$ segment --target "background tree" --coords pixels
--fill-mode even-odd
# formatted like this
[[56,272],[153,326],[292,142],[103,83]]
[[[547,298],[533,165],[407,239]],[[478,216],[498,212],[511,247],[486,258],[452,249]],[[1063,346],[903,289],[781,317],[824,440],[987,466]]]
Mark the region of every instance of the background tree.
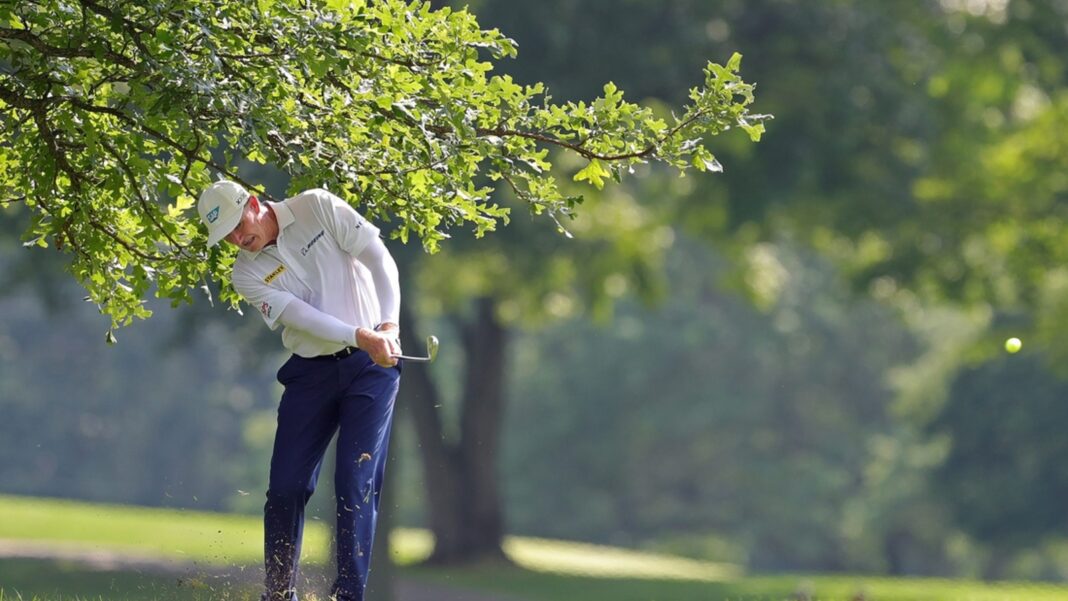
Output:
[[[849,113],[851,90],[863,83],[885,81],[890,67],[871,69],[874,62],[882,67],[884,47],[896,44],[896,15],[854,3],[800,7],[779,3],[667,4],[591,2],[581,4],[564,0],[525,6],[485,1],[474,7],[486,21],[517,34],[530,51],[505,68],[520,82],[535,81],[547,73],[553,87],[579,99],[595,96],[598,88],[590,83],[606,76],[626,82],[635,93],[661,105],[679,101],[691,64],[735,44],[751,44],[763,68],[792,83],[774,90],[790,138],[762,156],[727,136],[717,152],[735,156],[725,185],[704,180],[675,182],[665,176],[608,193],[612,198],[575,222],[578,242],[564,245],[515,224],[491,242],[468,247],[453,245],[433,266],[420,289],[445,300],[461,333],[467,328],[494,336],[464,337],[466,380],[480,385],[459,393],[458,443],[451,450],[440,406],[442,395],[422,373],[417,418],[428,481],[431,494],[427,511],[439,543],[440,560],[463,553],[497,555],[503,529],[495,465],[508,378],[504,366],[513,327],[539,324],[537,316],[566,317],[590,312],[604,316],[613,301],[629,289],[648,299],[663,287],[662,258],[680,230],[696,234],[724,248],[743,249],[754,241],[751,230],[780,204],[799,203],[823,211],[816,193],[830,189],[844,197],[871,183],[871,178],[797,181],[816,170],[849,174],[857,145],[880,149],[883,140],[857,124],[868,115]],[[820,78],[791,75],[793,54],[798,46],[813,54],[815,63],[837,63],[834,72]],[[859,47],[842,68],[839,39],[825,37],[821,28],[829,22],[838,36]],[[907,83],[890,80],[887,104],[908,92]],[[582,34],[592,21],[614,34],[595,37]],[[821,128],[840,112],[844,122],[836,129]],[[775,292],[754,286],[753,293],[766,296]],[[433,491],[446,491],[452,486],[453,494],[437,498]],[[892,179],[897,174],[889,168],[878,176]]]
[[[527,328],[587,311],[606,316],[612,303],[630,289],[647,299],[655,296],[662,278],[656,273],[671,234],[656,218],[656,209],[644,207],[628,194],[606,192],[587,201],[585,212],[567,225],[575,237],[567,240],[541,221],[515,219],[503,234],[481,240],[457,239],[431,260],[416,261],[401,271],[412,275],[413,284],[406,287],[423,295],[414,304],[422,308],[420,318],[405,314],[404,344],[410,348],[422,344],[412,332],[424,330],[434,317],[447,326],[456,345],[448,370],[460,374],[459,391],[443,391],[441,378],[431,378],[429,372],[406,373],[405,401],[413,410],[427,486],[427,520],[435,535],[434,562],[452,562],[504,557],[501,546],[507,523],[502,500],[501,469],[502,429],[511,389],[513,342]],[[402,264],[411,257],[402,253]]]
[[856,301],[831,268],[812,257],[781,252],[768,259],[782,263],[782,295],[765,314],[722,285],[723,274],[733,267],[699,241],[683,239],[669,255],[664,274],[673,293],[654,309],[623,301],[611,328],[598,327],[578,315],[523,339],[512,380],[514,401],[506,431],[511,441],[504,460],[510,477],[506,491],[513,529],[536,536],[572,538],[632,546],[649,546],[709,559],[744,563],[758,569],[881,569],[881,549],[870,553],[842,518],[850,504],[861,496],[874,439],[889,437],[895,422],[888,409],[894,392],[882,375],[888,367],[908,361],[915,351],[914,341],[889,308]]
[[[551,1],[528,7],[484,0],[473,6],[482,19],[523,40],[524,52],[509,70],[520,83],[540,73],[560,74],[548,83],[575,98],[597,92],[590,83],[606,75],[639,96],[671,97],[672,79],[687,70],[687,62],[729,46],[747,53],[747,70],[762,82],[761,105],[777,116],[774,138],[758,147],[725,144],[716,153],[731,167],[715,186],[695,185],[689,194],[656,194],[658,204],[677,208],[673,223],[714,243],[753,273],[736,278],[763,305],[773,304],[775,290],[762,287],[760,246],[784,235],[830,255],[859,288],[918,316],[928,313],[931,303],[955,302],[989,325],[984,313],[996,316],[988,341],[1009,329],[1028,338],[1033,318],[1042,324],[1033,330],[1045,349],[1057,354],[1065,310],[1060,192],[1062,181],[1057,98],[1064,71],[1054,67],[1064,38],[1051,24],[1062,22],[1062,7],[1050,2],[970,3],[762,2],[672,3]],[[940,406],[938,396],[927,394],[922,402],[901,402],[895,411],[912,412],[885,437],[873,440],[870,491],[881,499],[856,515],[869,514],[868,526],[886,525],[884,549],[892,570],[918,569],[938,565],[923,548],[938,544],[906,522],[933,524],[942,513],[923,480],[940,455],[917,428]],[[890,473],[911,492],[892,500],[877,482]],[[936,388],[946,373],[917,367],[910,375]],[[973,361],[975,354],[955,352],[953,359],[938,358],[939,365]],[[615,35],[583,35],[592,22]],[[929,319],[909,319],[921,328],[933,328]]]
[[1068,418],[1064,400],[1068,394],[1068,384],[1049,371],[1040,355],[1024,353],[1016,356],[1006,356],[963,370],[954,381],[945,405],[929,426],[930,433],[948,438],[949,450],[945,460],[934,472],[935,489],[947,500],[954,520],[975,539],[990,546],[992,554],[984,573],[989,578],[1004,578],[1009,563],[1020,550],[1035,547],[1068,531],[1068,524],[1059,501],[1068,491],[1068,471],[1063,467],[1068,445],[1057,433]]

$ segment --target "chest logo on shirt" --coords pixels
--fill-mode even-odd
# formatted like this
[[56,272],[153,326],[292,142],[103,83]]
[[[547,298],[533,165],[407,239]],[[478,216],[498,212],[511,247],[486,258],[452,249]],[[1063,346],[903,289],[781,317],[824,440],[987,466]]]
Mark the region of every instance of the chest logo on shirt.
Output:
[[307,255],[307,254],[314,245],[323,238],[324,234],[324,230],[320,230],[301,250],[302,257]]
[[286,270],[285,265],[280,265],[263,279],[264,283],[269,284]]

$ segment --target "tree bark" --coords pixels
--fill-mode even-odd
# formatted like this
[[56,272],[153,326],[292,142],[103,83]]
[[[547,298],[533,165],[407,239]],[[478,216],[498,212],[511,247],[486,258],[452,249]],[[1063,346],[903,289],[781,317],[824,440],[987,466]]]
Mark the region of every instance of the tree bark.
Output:
[[[504,402],[504,359],[507,338],[506,331],[496,318],[496,304],[491,298],[476,300],[473,320],[460,326],[462,344],[465,352],[464,383],[460,414],[460,440],[447,441],[440,407],[441,397],[427,370],[413,366],[405,370],[401,392],[404,405],[410,409],[419,441],[419,452],[422,460],[427,488],[429,526],[435,538],[435,548],[428,562],[436,564],[456,564],[503,560],[503,520],[496,467]],[[420,348],[420,343],[413,333],[418,327],[410,311],[402,307],[402,345],[409,349]]]
[[989,581],[1004,580],[1008,575],[1008,571],[1014,556],[1013,551],[1005,548],[999,547],[996,544],[992,546],[990,555],[987,559],[983,568],[982,576],[984,580]]
[[470,543],[481,555],[499,559],[504,557],[502,549],[504,523],[497,463],[500,452],[500,439],[503,420],[505,360],[507,333],[496,317],[496,301],[486,297],[475,300],[475,317],[460,328],[467,359],[465,365],[464,402],[462,406],[460,452],[461,460],[466,467],[467,484],[470,495],[467,506],[470,522]]
[[887,562],[887,570],[890,576],[905,576],[908,572],[907,557],[908,549],[912,541],[912,535],[906,530],[902,528],[892,528],[884,537],[883,544],[884,556]]
[[[388,460],[386,475],[381,496],[375,538],[372,551],[372,563],[367,585],[366,601],[394,601],[396,597],[396,571],[390,544],[390,534],[394,527],[396,480],[397,466],[392,454]],[[396,447],[397,428],[393,429],[391,446]]]

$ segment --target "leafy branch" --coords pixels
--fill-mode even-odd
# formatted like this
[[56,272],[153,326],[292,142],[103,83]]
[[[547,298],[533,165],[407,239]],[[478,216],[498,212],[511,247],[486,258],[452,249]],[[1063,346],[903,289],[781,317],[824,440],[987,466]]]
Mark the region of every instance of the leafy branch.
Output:
[[494,188],[477,183],[487,176],[507,186],[534,212],[556,219],[574,214],[583,199],[560,193],[547,149],[560,148],[588,161],[574,177],[600,188],[606,178],[618,179],[635,163],[658,161],[680,169],[721,170],[706,144],[714,135],[738,126],[758,140],[765,116],[749,114],[753,87],[739,79],[740,58],[736,54],[724,67],[710,63],[680,117],[665,120],[651,110],[626,101],[612,83],[591,103],[554,104],[542,85],[522,86],[492,72],[492,61],[516,55],[516,43],[496,31],[482,30],[471,13],[398,0],[345,4],[297,0],[221,4],[210,1],[44,0],[0,6],[0,61],[6,77],[0,87],[0,158],[9,168],[0,172],[4,189],[33,191],[9,201],[39,215],[25,235],[37,245],[52,243],[77,257],[72,271],[116,325],[146,314],[141,304],[147,289],[174,302],[184,301],[210,277],[223,283],[223,298],[236,300],[227,285],[233,250],[198,251],[203,234],[193,208],[197,194],[215,177],[226,177],[271,196],[236,171],[237,156],[286,170],[294,188],[328,187],[354,203],[370,218],[396,220],[395,235],[404,240],[415,235],[431,253],[458,227],[470,227],[478,237],[507,222],[510,210],[493,201]]

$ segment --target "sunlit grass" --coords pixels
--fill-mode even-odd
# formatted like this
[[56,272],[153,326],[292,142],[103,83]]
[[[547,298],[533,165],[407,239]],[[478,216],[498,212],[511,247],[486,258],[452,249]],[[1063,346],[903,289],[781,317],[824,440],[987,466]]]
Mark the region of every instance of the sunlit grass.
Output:
[[[598,578],[716,581],[736,578],[743,573],[737,565],[699,561],[673,556],[635,551],[616,547],[528,537],[508,536],[504,543],[504,551],[516,565],[528,571]],[[416,529],[397,529],[392,533],[391,544],[394,561],[401,565],[415,564],[427,558],[433,549],[433,537],[428,531]]]
[[671,556],[640,552],[615,547],[544,539],[509,537],[505,542],[505,551],[518,565],[533,571],[602,578],[677,580],[686,580],[716,582],[736,578],[742,575],[742,570],[736,565],[707,562]]
[[[432,537],[424,530],[398,529],[391,534],[392,553],[403,577],[440,585],[500,593],[511,599],[535,601],[781,601],[799,599],[840,601],[1068,601],[1068,588],[1041,583],[988,583],[954,580],[831,575],[743,575],[739,567],[595,545],[509,536],[504,547],[516,565],[493,565],[462,569],[439,569],[417,564],[432,551]],[[88,551],[117,553],[119,558],[160,558],[205,568],[203,577],[167,576],[153,572],[151,568],[93,567],[68,560],[0,559],[0,601],[154,601],[164,599],[180,601],[241,601],[255,598],[263,547],[260,518],[216,513],[87,503],[0,495],[0,539],[11,545],[27,545],[69,550],[72,557]],[[328,528],[321,522],[311,521],[306,531],[305,559],[322,563],[326,556]]]
[[[64,500],[7,496],[0,496],[0,538],[61,544],[71,549],[99,549],[145,554],[158,557],[220,565],[257,564],[262,560],[263,548],[262,520],[257,517],[197,511],[77,502]],[[327,553],[328,528],[321,522],[310,520],[305,529],[304,557],[311,562],[324,562]]]
[[[72,551],[87,550],[120,551],[221,566],[258,564],[262,559],[262,522],[256,517],[196,511],[87,503],[52,499],[0,496],[0,538],[44,542],[51,546],[59,545]],[[713,581],[740,575],[734,566],[638,552],[612,547],[521,537],[508,537],[505,550],[517,564],[533,571],[603,577],[678,579]],[[391,549],[395,562],[402,565],[414,564],[429,556],[434,541],[426,530],[398,529],[391,534]],[[326,556],[329,531],[324,522],[310,521],[305,530],[304,559],[313,563],[324,563]]]

